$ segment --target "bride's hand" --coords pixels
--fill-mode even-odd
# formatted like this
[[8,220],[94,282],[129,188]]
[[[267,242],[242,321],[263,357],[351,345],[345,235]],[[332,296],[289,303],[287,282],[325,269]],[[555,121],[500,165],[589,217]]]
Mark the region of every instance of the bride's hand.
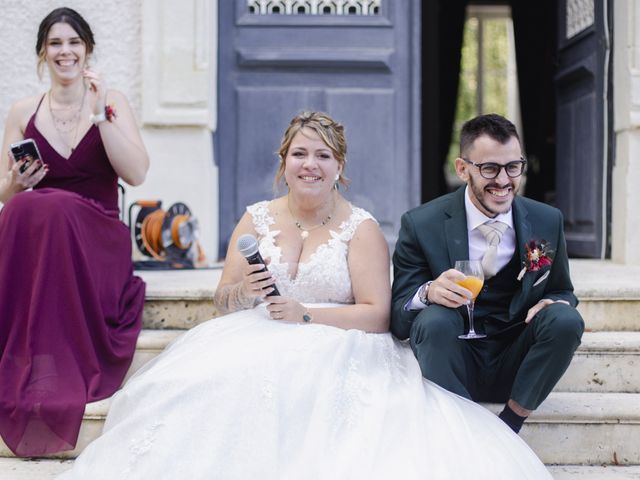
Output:
[[243,270],[243,277],[242,286],[245,296],[249,298],[264,298],[269,293],[273,291],[273,286],[275,280],[269,271],[261,272],[261,270],[266,266],[262,264],[250,264],[246,263]]
[[303,316],[306,312],[306,308],[298,302],[290,298],[281,296],[270,296],[264,298],[264,301],[268,303],[267,307],[266,307],[269,312],[272,319],[293,322],[303,322]]

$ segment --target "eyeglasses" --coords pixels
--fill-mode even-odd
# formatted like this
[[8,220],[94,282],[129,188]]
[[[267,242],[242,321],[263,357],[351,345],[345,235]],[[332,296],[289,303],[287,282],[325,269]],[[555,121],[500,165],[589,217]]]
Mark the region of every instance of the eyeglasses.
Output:
[[506,163],[504,166],[493,162],[481,163],[475,163],[463,157],[462,160],[478,168],[481,176],[486,179],[495,179],[500,173],[503,167],[509,178],[516,178],[523,174],[526,168],[527,162],[524,158]]

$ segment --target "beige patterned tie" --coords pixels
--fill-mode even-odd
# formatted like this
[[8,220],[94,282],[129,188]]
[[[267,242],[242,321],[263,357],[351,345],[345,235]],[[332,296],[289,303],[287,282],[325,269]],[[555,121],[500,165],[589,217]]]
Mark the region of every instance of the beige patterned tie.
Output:
[[482,265],[485,276],[485,279],[495,276],[497,272],[496,259],[498,246],[504,233],[508,227],[508,225],[502,222],[496,221],[490,223],[488,222],[478,226],[477,228],[484,236],[487,242],[487,249],[482,259]]

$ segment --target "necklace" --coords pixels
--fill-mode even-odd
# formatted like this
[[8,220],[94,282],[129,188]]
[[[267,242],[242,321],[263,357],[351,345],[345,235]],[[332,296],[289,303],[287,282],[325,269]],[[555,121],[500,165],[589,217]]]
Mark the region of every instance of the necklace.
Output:
[[[80,120],[80,115],[83,109],[86,95],[86,88],[84,88],[82,98],[80,104],[71,117],[65,119],[55,114],[53,109],[51,100],[52,94],[50,89],[48,96],[48,105],[50,114],[53,120],[54,127],[58,134],[60,139],[70,153],[70,154],[74,152]],[[72,132],[73,130],[73,136],[70,143],[67,141],[66,136]],[[56,109],[59,110],[71,110],[69,109]]]
[[309,227],[303,227],[299,220],[296,219],[291,209],[290,204],[290,199],[287,195],[287,205],[290,213],[294,221],[295,226],[300,230],[300,235],[303,241],[307,239],[310,232],[325,225],[329,223],[334,213],[335,209],[335,201],[330,214],[323,220],[319,224]]

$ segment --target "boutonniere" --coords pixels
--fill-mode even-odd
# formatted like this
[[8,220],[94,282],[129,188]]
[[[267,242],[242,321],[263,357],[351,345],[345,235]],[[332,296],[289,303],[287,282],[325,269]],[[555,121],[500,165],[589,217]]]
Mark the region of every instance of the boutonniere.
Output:
[[553,251],[547,241],[543,240],[539,241],[531,240],[525,244],[526,253],[525,258],[524,265],[517,278],[518,282],[522,279],[526,272],[535,272],[548,265],[552,264]]

